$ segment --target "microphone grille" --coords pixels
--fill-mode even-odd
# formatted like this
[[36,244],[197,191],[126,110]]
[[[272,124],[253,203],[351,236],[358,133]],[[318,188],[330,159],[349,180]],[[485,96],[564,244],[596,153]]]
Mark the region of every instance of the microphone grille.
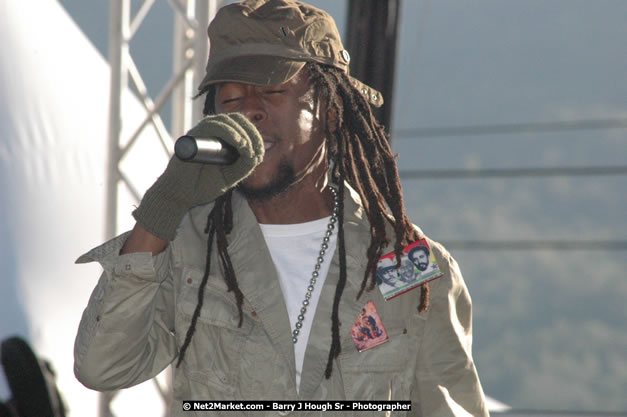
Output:
[[187,135],[179,137],[175,144],[175,153],[178,158],[184,161],[190,160],[196,156],[198,149],[196,141],[194,137]]

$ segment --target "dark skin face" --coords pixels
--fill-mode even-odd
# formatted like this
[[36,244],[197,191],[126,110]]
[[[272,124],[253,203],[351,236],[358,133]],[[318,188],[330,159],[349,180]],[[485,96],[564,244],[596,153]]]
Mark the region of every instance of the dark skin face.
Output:
[[[327,183],[326,174],[328,169],[326,140],[324,131],[325,119],[322,115],[320,104],[314,99],[314,92],[306,75],[302,71],[287,82],[278,86],[256,86],[248,84],[230,82],[219,84],[216,91],[215,108],[217,113],[234,112],[241,112],[257,127],[264,141],[265,153],[263,162],[257,166],[251,175],[243,181],[243,185],[251,194],[248,198],[250,206],[261,223],[287,224],[309,221],[330,215],[330,192],[324,189]],[[263,199],[259,199],[253,196],[276,186],[278,181],[288,181],[279,188],[287,188],[279,194]]]

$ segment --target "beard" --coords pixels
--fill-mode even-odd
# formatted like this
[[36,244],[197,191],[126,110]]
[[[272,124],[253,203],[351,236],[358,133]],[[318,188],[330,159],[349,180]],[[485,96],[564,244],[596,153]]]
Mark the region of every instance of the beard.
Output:
[[285,161],[281,161],[278,169],[278,173],[269,184],[261,187],[250,187],[246,185],[244,181],[238,184],[237,189],[248,201],[263,201],[271,199],[286,191],[290,186],[296,182],[294,167]]
[[415,266],[421,271],[425,271],[428,267],[428,263],[419,263]]

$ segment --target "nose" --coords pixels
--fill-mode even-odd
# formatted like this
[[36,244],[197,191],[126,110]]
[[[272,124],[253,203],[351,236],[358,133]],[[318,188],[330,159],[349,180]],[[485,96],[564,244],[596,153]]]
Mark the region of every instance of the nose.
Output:
[[255,124],[257,124],[263,121],[267,118],[267,114],[265,110],[259,100],[255,97],[250,97],[250,96],[245,99],[242,107],[239,111],[246,116],[249,120]]

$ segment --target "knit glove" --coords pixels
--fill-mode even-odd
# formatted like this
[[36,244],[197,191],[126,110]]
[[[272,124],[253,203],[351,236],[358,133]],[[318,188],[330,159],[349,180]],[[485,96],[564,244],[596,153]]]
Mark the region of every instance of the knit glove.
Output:
[[138,208],[132,213],[137,222],[149,232],[162,239],[173,240],[179,223],[190,208],[213,201],[248,176],[263,159],[264,151],[263,141],[255,126],[241,113],[227,113],[205,117],[186,134],[196,137],[217,137],[234,147],[239,153],[238,159],[231,165],[221,166],[192,162],[185,162],[173,155],[164,172],[146,192]]

